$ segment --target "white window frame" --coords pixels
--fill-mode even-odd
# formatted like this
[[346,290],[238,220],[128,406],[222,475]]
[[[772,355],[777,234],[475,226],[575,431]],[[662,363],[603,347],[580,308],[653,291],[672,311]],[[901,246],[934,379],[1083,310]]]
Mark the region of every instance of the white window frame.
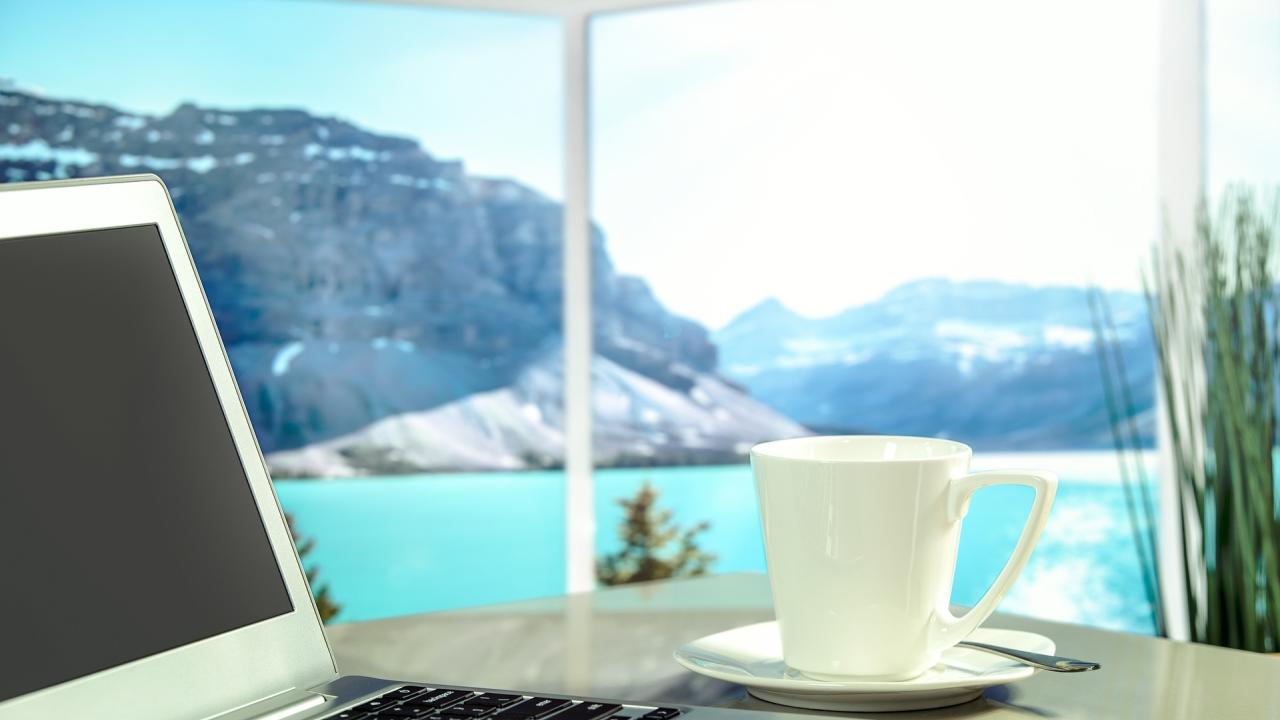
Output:
[[[564,97],[564,274],[563,319],[565,390],[565,488],[566,592],[583,592],[595,587],[595,522],[593,485],[591,387],[592,339],[590,215],[590,21],[595,15],[676,6],[740,0],[400,0],[406,4],[556,17],[562,22]],[[1162,218],[1161,245],[1188,248],[1205,179],[1204,0],[1161,0],[1159,40],[1158,190],[1164,207],[1151,209]],[[1159,563],[1163,574],[1170,635],[1181,640],[1188,636],[1187,609],[1181,593],[1182,566],[1176,553],[1180,543],[1168,535],[1176,529],[1177,508],[1170,453],[1160,450],[1160,535],[1170,541],[1159,543]],[[1167,428],[1161,425],[1159,447],[1169,448]]]
[[[1158,188],[1163,207],[1160,243],[1165,248],[1192,252],[1197,210],[1205,188],[1206,167],[1205,120],[1206,114],[1204,0],[1163,0],[1160,7],[1160,31],[1158,141]],[[1162,578],[1162,598],[1168,635],[1175,640],[1190,640],[1190,617],[1184,587],[1184,568],[1180,555],[1178,488],[1175,478],[1171,436],[1164,409],[1166,402],[1163,391],[1157,391],[1158,426],[1157,435],[1159,492],[1157,562]],[[1196,372],[1191,368],[1181,368],[1181,372]]]

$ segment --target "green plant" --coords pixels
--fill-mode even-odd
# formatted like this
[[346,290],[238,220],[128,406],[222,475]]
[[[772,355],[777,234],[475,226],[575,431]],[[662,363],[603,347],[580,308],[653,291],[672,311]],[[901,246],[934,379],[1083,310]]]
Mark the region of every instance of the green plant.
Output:
[[[704,575],[716,559],[714,555],[703,551],[698,544],[698,537],[711,526],[705,521],[684,530],[674,523],[672,511],[657,509],[658,492],[646,481],[634,496],[616,501],[625,509],[625,516],[617,531],[624,547],[614,553],[605,555],[597,561],[597,577],[603,585],[616,585],[653,580]],[[664,552],[671,543],[677,544],[673,552]]]
[[[1157,352],[1179,513],[1174,531],[1185,579],[1177,590],[1186,596],[1192,640],[1248,650],[1273,652],[1280,648],[1280,520],[1275,501],[1275,448],[1277,440],[1277,390],[1280,386],[1280,299],[1276,285],[1275,213],[1264,215],[1248,190],[1230,189],[1215,217],[1202,209],[1197,226],[1193,253],[1157,252],[1152,274],[1144,280]],[[1150,552],[1157,599],[1161,580],[1154,572],[1154,550]],[[1149,496],[1143,511],[1149,519],[1154,515]]]
[[292,515],[286,513],[285,517],[292,537],[300,559],[303,563],[307,580],[313,594],[318,613],[324,623],[329,623],[341,610],[341,606],[332,599],[329,588],[326,584],[318,582],[319,567],[314,564],[307,565],[306,560],[314,549],[316,543],[314,539],[302,535],[296,528]]
[[1143,460],[1138,408],[1133,399],[1120,339],[1106,294],[1097,288],[1091,288],[1087,295],[1095,339],[1096,356],[1098,360],[1112,441],[1118,457],[1121,480],[1134,548],[1138,559],[1141,579],[1156,634],[1166,636],[1167,631],[1162,602],[1162,586],[1157,555],[1155,511],[1152,490]]

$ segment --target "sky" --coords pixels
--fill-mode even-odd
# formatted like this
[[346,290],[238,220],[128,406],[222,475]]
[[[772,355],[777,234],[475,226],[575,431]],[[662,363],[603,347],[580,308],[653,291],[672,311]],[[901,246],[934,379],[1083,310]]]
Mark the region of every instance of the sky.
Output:
[[1207,185],[1215,190],[1229,183],[1242,181],[1274,189],[1280,182],[1280,71],[1280,4],[1270,0],[1215,0],[1206,4],[1206,50],[1207,142],[1209,156]]
[[[754,0],[601,20],[594,45],[597,112],[595,213],[610,236],[617,265],[651,279],[660,298],[715,328],[766,294],[807,315],[826,315],[875,299],[906,281],[926,277],[1138,288],[1137,260],[1157,235],[1156,164],[1157,52],[1154,1],[1029,2],[1024,0],[849,2],[790,0],[786,4]],[[656,103],[649,88],[670,88]]]
[[[597,21],[593,38],[594,214],[607,231],[616,265],[647,278],[665,303],[716,328],[763,297],[774,296],[802,314],[822,316],[864,303],[916,278],[991,279],[1040,285],[1070,284],[1134,290],[1163,224],[1158,178],[1160,0],[909,0],[846,2],[839,0],[742,0],[611,17]],[[1242,180],[1273,189],[1280,178],[1280,6],[1272,0],[1211,0],[1206,3],[1207,189]]]
[[[603,16],[592,24],[592,208],[617,269],[646,278],[667,307],[716,329],[764,298],[775,297],[802,314],[822,316],[870,301],[912,279],[936,277],[1137,289],[1139,265],[1161,225],[1157,182],[1158,0],[1005,0],[848,2],[844,0],[743,0]],[[163,114],[184,100],[221,107],[293,106],[342,117],[373,130],[414,136],[435,156],[462,159],[473,174],[514,177],[552,197],[563,197],[560,26],[546,18],[322,0],[227,0],[174,3],[10,0],[0,7],[0,75],[53,95],[103,101],[134,111]],[[1280,122],[1280,13],[1263,0],[1218,0],[1208,3],[1210,183],[1274,177],[1280,152],[1269,134]]]

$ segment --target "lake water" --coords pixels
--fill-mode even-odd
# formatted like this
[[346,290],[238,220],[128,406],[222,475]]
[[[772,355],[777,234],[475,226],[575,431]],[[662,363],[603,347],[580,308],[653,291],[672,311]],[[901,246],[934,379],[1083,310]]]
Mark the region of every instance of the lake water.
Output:
[[[297,528],[317,542],[308,564],[316,565],[335,600],[344,607],[337,620],[352,621],[560,594],[564,586],[564,477],[560,472],[521,472],[440,474],[334,480],[282,480],[275,483],[282,505],[294,517]],[[1142,587],[1115,459],[1109,452],[1061,452],[975,455],[973,468],[1036,467],[1058,471],[1063,481],[1048,526],[1032,558],[1002,608],[1012,612],[1145,633],[1153,632],[1149,608]],[[659,506],[673,511],[678,524],[712,523],[701,544],[717,556],[714,572],[764,571],[765,565],[755,493],[748,465],[643,469],[604,469],[596,471],[597,554],[618,548],[616,530],[623,517],[616,499],[631,496],[646,480],[660,491]],[[1016,541],[1032,497],[1028,487],[983,489],[975,498],[964,522],[953,600],[974,603],[998,572]]]

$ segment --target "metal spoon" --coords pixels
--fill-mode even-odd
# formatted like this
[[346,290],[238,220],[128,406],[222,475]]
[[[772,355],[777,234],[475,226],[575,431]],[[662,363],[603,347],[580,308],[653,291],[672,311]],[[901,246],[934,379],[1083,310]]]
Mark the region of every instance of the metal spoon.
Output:
[[1060,656],[1048,655],[970,641],[961,641],[957,645],[998,655],[1037,668],[1053,672],[1081,672],[1101,669],[1101,663],[1073,659]]

